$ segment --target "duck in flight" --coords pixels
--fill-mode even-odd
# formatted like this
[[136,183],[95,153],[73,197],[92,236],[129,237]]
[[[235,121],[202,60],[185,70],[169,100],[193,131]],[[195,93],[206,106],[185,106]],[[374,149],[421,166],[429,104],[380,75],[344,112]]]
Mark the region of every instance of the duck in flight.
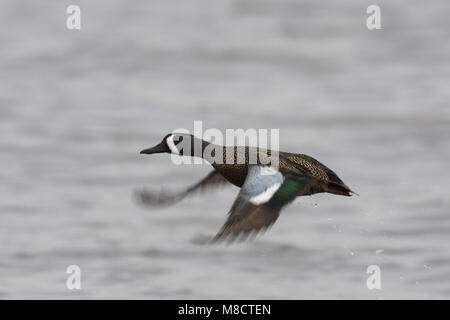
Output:
[[244,240],[250,235],[266,229],[276,221],[282,208],[299,196],[310,195],[323,192],[346,196],[351,196],[354,192],[330,169],[310,156],[245,146],[219,146],[196,137],[190,134],[170,133],[163,138],[162,142],[151,148],[142,150],[140,154],[170,153],[182,156],[200,157],[212,164],[213,170],[199,182],[189,187],[185,191],[178,193],[153,193],[147,190],[137,192],[137,198],[143,205],[164,205],[176,203],[188,195],[230,183],[240,188],[240,192],[232,205],[225,223],[219,231],[211,238],[209,242],[218,242],[226,239],[232,241],[237,239]]

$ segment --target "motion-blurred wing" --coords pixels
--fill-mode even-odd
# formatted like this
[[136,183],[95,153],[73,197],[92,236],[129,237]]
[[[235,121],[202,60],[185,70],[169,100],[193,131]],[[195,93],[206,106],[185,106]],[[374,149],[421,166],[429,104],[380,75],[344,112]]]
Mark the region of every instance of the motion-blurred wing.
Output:
[[239,236],[241,240],[245,239],[252,233],[257,233],[270,227],[277,219],[282,208],[305,190],[307,185],[302,181],[290,176],[284,176],[278,171],[270,167],[266,167],[254,165],[250,165],[246,179],[237,198],[231,208],[227,220],[219,232],[211,239],[212,243],[226,239],[233,240]]
[[176,193],[168,192],[152,192],[145,189],[143,191],[139,191],[135,192],[136,197],[139,202],[144,205],[150,206],[165,205],[173,204],[185,198],[186,196],[194,194],[203,192],[209,189],[217,187],[222,186],[228,183],[228,182],[219,172],[214,170],[215,171],[210,172],[207,176],[197,183],[189,187],[185,190],[181,192]]

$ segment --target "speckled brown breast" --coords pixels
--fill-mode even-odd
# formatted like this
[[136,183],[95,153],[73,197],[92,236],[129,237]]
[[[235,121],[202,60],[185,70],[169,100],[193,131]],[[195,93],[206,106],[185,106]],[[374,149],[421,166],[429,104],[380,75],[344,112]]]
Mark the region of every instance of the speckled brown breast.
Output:
[[244,164],[237,164],[233,165],[229,164],[214,164],[213,167],[218,171],[230,182],[235,185],[239,187],[242,187],[247,175],[248,165]]
[[[249,159],[249,147],[223,147],[223,159],[222,163],[212,163],[213,167],[223,175],[228,181],[237,186],[240,187],[242,186],[246,178],[247,174]],[[233,159],[232,163],[226,163],[231,161],[226,158],[233,154]]]

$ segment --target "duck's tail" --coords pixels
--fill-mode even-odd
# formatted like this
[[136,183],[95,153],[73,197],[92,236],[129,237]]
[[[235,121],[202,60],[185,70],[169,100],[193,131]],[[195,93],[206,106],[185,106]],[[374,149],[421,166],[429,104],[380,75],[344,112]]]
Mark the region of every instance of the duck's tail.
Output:
[[328,181],[330,182],[325,182],[321,184],[321,186],[324,192],[326,192],[334,194],[346,196],[350,196],[353,194],[360,195],[353,191],[347,186],[343,183],[339,183]]

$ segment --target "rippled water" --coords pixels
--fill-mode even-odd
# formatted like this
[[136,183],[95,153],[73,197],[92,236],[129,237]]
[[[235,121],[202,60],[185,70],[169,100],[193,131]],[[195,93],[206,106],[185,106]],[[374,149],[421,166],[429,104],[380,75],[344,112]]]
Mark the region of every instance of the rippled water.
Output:
[[[0,180],[0,298],[282,298],[295,299],[318,298],[450,298],[450,170],[450,89],[450,26],[448,1],[380,1],[383,30],[367,31],[365,24],[367,2],[357,1],[236,0],[232,1],[77,1],[82,11],[82,30],[69,32],[65,27],[67,1],[27,1],[7,0],[0,2]],[[178,127],[193,129],[193,120],[202,120],[205,128],[280,128],[281,150],[310,154],[332,168],[360,197],[347,198],[326,194],[300,198],[287,208],[271,230],[254,241],[232,246],[197,246],[193,240],[199,234],[213,234],[221,225],[238,190],[233,186],[204,196],[192,198],[167,209],[147,210],[132,203],[132,191],[139,188],[179,188],[201,178],[210,169],[205,166],[173,166],[168,155],[140,156],[138,150],[156,144],[165,134]],[[66,266],[77,263],[82,269],[82,291],[66,290]],[[366,267],[380,265],[382,290],[366,289]]]

